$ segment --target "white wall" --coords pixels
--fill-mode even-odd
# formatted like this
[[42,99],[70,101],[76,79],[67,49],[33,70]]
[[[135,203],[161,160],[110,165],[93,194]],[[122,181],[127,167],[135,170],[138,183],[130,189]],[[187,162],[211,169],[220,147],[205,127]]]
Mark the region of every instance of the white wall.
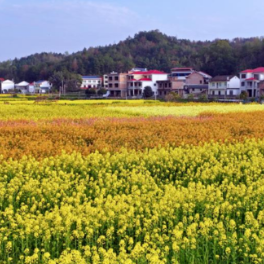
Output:
[[2,89],[3,93],[4,91],[8,91],[15,88],[15,85],[13,81],[7,80],[3,82],[2,83]]
[[50,83],[47,81],[43,81],[40,86],[40,88],[46,88],[50,89],[51,87]]
[[236,76],[232,78],[232,80],[231,78],[227,84],[227,88],[239,88],[240,90],[241,86],[241,82],[240,79]]

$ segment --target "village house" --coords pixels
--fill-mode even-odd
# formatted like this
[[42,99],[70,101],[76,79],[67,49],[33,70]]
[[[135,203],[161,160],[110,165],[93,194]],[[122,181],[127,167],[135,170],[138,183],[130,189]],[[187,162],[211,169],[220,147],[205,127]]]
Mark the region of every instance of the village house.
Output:
[[259,87],[259,83],[264,80],[264,67],[258,67],[260,68],[252,69],[248,69],[241,72],[240,71],[241,86],[241,90],[243,90],[247,92],[250,99],[258,96],[260,95]]
[[240,89],[241,85],[240,79],[237,76],[233,75],[226,75],[222,76],[217,76],[213,78],[209,81],[208,94],[208,98],[227,99],[232,99],[236,98],[240,95],[241,91]]
[[2,90],[2,93],[9,93],[10,91],[14,91],[15,87],[15,83],[13,81],[9,80],[4,80],[1,84],[2,88],[1,86]]
[[127,76],[127,95],[130,97],[142,97],[145,87],[151,87],[151,88],[154,93],[154,95],[157,95],[157,92],[158,82],[168,80],[168,74],[164,72],[156,70],[151,70],[147,71],[130,71]]
[[212,77],[204,72],[198,71],[193,70],[193,68],[172,68],[171,73],[166,81],[158,81],[158,94],[162,97],[170,93],[170,92],[174,92],[178,94],[182,97],[187,97],[192,94],[196,97],[205,94],[206,96],[208,89],[208,82]]
[[94,88],[96,89],[101,87],[102,83],[102,81],[101,77],[97,76],[82,76],[82,80],[81,89]]
[[171,71],[170,75],[169,75],[167,80],[161,81],[158,82],[158,95],[162,97],[165,96],[171,92],[174,92],[180,95],[181,96],[183,96],[183,92],[184,86],[186,79],[187,75],[188,76],[195,71],[191,68],[172,68]]
[[43,80],[39,80],[41,81],[34,82],[35,93],[41,93],[39,94],[45,93],[49,93],[52,86],[51,85],[49,81]]
[[104,88],[105,88],[110,92],[109,96],[112,97],[117,97],[122,98],[126,97],[127,89],[127,73],[122,73],[112,72],[109,74],[107,74],[103,76],[104,84]]
[[258,84],[259,94],[260,96],[264,96],[264,80],[260,81]]
[[199,71],[200,72],[193,72],[188,76],[186,78],[184,86],[184,97],[187,97],[192,95],[194,98],[198,98],[202,96],[203,96],[207,97],[208,91],[208,87],[210,79],[211,81],[212,76],[203,72]]
[[15,88],[21,93],[25,94],[30,92],[29,86],[31,85],[27,82],[25,81],[23,81],[15,85]]

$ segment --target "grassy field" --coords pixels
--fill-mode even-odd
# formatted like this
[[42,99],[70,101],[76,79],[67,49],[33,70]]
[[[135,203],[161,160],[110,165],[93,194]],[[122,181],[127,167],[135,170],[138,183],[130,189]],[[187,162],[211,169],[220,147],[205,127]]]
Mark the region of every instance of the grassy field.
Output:
[[0,103],[0,263],[81,264],[87,263],[104,264],[134,263],[138,264],[193,263],[264,263],[264,105],[256,105],[183,103],[179,104],[150,101],[117,101],[95,100],[44,102],[35,102],[26,98],[7,98],[1,95]]

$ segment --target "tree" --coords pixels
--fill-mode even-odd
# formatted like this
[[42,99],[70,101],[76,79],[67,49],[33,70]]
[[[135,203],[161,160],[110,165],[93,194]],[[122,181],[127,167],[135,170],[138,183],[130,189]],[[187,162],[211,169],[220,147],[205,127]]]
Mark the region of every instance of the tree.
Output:
[[82,80],[81,76],[78,74],[72,73],[66,70],[62,70],[64,71],[58,71],[53,74],[49,80],[52,84],[54,88],[58,91],[62,91],[62,90],[69,92],[79,91],[81,86]]
[[145,98],[149,98],[153,96],[154,94],[154,93],[151,87],[150,86],[146,86],[144,89],[143,93],[143,97]]
[[103,95],[107,93],[107,90],[103,88],[102,88],[98,90],[97,94],[102,96]]
[[242,91],[239,97],[241,98],[239,99],[246,100],[248,99],[248,93],[246,91]]
[[96,95],[96,90],[93,88],[89,88],[91,89],[86,89],[85,93],[87,97],[92,97],[90,96]]

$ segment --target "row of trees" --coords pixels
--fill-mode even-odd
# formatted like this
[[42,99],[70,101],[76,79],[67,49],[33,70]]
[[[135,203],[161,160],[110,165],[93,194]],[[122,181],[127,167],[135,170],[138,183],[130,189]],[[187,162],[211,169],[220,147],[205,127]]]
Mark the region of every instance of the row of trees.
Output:
[[17,59],[0,63],[0,77],[15,79],[16,81],[23,80],[32,81],[40,79],[45,79],[56,78],[52,75],[57,72],[78,74],[83,75],[101,75],[112,71],[125,72],[136,66],[152,69],[158,69],[169,72],[172,67],[183,66],[191,66],[198,70],[205,71],[213,76],[225,74],[236,74],[240,71],[247,68],[254,68],[263,65],[264,57],[264,38],[247,38],[249,39],[236,38],[231,41],[218,39],[213,41],[192,41],[170,37],[155,30],[147,32],[141,32],[137,34],[132,38],[130,37],[116,44],[103,47],[85,48],[81,51],[70,55],[67,53],[63,54],[47,53],[36,54],[21,59]]

